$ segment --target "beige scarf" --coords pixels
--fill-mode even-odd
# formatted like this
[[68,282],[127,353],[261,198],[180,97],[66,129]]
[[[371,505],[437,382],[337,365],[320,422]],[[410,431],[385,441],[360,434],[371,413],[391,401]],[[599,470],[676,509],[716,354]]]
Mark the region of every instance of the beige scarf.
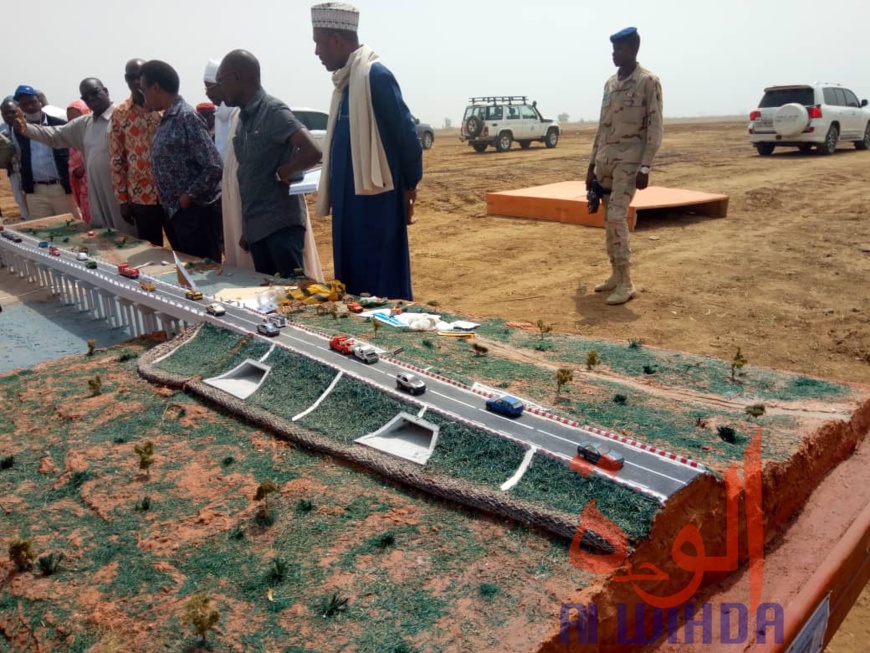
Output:
[[370,77],[371,66],[380,58],[369,46],[363,45],[351,54],[346,65],[331,76],[335,87],[332,98],[326,136],[323,149],[323,162],[316,206],[316,216],[326,217],[331,212],[330,188],[331,146],[344,90],[349,87],[349,112],[351,151],[355,193],[359,195],[376,195],[394,190],[393,180],[378,128],[372,104]]

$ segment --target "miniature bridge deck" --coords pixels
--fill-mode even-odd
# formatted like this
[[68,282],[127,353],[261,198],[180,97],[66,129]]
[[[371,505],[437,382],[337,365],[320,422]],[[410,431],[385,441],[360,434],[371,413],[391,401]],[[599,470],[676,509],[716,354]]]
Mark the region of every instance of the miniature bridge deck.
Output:
[[[604,228],[604,207],[595,214],[588,214],[585,183],[579,181],[570,181],[510,191],[487,193],[487,214],[494,215],[552,221]],[[629,210],[629,229],[635,230],[639,212],[652,209],[679,208],[698,214],[714,217],[726,217],[729,199],[727,195],[712,194],[687,190],[652,186],[636,193]]]

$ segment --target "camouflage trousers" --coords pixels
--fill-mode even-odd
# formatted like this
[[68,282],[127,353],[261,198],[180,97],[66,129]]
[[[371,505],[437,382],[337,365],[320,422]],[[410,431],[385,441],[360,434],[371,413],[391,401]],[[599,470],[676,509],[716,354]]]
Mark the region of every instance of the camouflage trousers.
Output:
[[639,164],[605,160],[596,162],[595,174],[602,187],[611,191],[602,200],[604,206],[607,254],[613,261],[615,265],[625,265],[630,264],[631,255],[630,236],[627,222],[629,207],[636,191],[636,180]]

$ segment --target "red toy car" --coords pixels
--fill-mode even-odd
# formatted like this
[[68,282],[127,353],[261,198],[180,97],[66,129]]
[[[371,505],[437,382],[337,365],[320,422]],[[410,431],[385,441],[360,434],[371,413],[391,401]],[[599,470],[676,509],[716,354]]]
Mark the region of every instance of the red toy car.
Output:
[[350,336],[344,335],[337,335],[330,340],[330,348],[342,354],[349,355],[355,342]]
[[363,312],[364,308],[360,304],[356,302],[351,302],[347,304],[348,310],[353,313],[359,313]]
[[119,264],[118,267],[118,273],[122,276],[133,279],[138,279],[140,275],[139,270],[127,264]]
[[60,256],[60,252],[58,248],[53,246],[49,248],[49,254],[55,256]]

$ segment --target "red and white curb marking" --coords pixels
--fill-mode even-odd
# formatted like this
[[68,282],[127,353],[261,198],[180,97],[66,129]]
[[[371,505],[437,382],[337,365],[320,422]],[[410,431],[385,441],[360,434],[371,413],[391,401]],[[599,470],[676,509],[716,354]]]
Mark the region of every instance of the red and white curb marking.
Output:
[[[531,413],[563,425],[587,431],[593,434],[613,440],[651,454],[657,455],[667,460],[701,471],[708,471],[705,466],[693,460],[635,440],[613,432],[582,424],[578,421],[559,416],[532,405],[527,405],[525,409]],[[388,356],[382,356],[395,365],[408,369],[417,373],[469,391],[486,398],[492,398],[500,395],[473,387],[442,375],[433,373],[417,366]],[[288,325],[325,338],[329,341],[330,337],[312,328],[294,323]],[[632,484],[623,482],[629,486],[658,498],[662,496],[645,489],[641,486],[636,487]]]
[[591,433],[611,439],[661,457],[699,470],[706,471],[706,467],[698,462],[682,456],[633,440],[622,435],[596,428],[585,424],[582,429]]

